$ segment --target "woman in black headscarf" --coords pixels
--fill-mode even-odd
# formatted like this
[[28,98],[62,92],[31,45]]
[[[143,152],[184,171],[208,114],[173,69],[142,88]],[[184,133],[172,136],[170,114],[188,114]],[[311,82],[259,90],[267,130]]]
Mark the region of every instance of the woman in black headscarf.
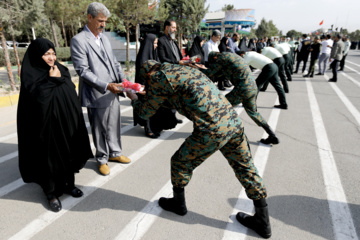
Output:
[[[151,138],[158,138],[161,131],[171,129],[175,127],[178,123],[175,115],[171,110],[167,108],[161,107],[152,117],[146,120],[141,118],[133,111],[134,127],[138,124],[144,127],[145,135]],[[146,90],[149,86],[139,74],[140,70],[143,63],[148,60],[154,60],[160,62],[156,50],[158,41],[157,37],[153,34],[147,34],[143,41],[141,43],[140,49],[137,56],[136,61],[136,67],[135,82],[146,86]],[[144,100],[144,96],[140,94],[137,94],[140,101]]]
[[200,56],[200,64],[205,64],[204,55],[204,51],[202,47],[205,42],[205,40],[204,38],[200,36],[196,36],[192,45],[191,49],[189,51],[189,56],[192,57],[198,55]]
[[248,52],[249,50],[247,46],[246,41],[247,38],[245,37],[243,37],[240,41],[238,46],[240,50],[240,52]]
[[249,42],[248,47],[249,51],[255,51],[256,53],[256,43],[255,43],[253,38],[249,40]]
[[34,182],[41,186],[49,202],[51,210],[56,212],[61,210],[62,206],[58,197],[65,193],[80,198],[84,193],[75,186],[75,173],[81,169],[89,158],[93,157],[81,107],[75,90],[75,86],[72,82],[68,69],[56,61],[56,54],[54,44],[46,39],[38,38],[30,44],[24,57],[21,70],[21,85],[17,116],[19,164],[19,168],[23,181],[27,183]]
[[228,37],[224,36],[221,40],[221,41],[218,47],[220,52],[222,53],[223,52],[231,52],[228,46]]

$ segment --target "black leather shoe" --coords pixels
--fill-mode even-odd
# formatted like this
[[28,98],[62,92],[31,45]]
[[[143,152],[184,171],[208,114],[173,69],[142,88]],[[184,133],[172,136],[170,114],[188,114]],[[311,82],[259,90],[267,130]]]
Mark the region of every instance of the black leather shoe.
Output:
[[262,88],[258,91],[265,92],[267,90],[263,88]]
[[55,198],[49,200],[49,204],[50,208],[53,212],[59,212],[62,208],[62,206],[60,201],[57,197],[53,197]]
[[282,105],[282,104],[278,105],[274,105],[275,108],[286,109],[288,109],[288,106],[285,104]]
[[180,124],[184,122],[180,119],[175,120],[178,121],[176,122]]
[[78,198],[83,196],[84,195],[83,193],[79,188],[75,187],[73,189],[65,191],[67,192],[64,192],[70,195],[75,198]]
[[309,77],[311,75],[307,74],[305,75],[302,76],[304,77]]
[[324,75],[321,73],[316,73],[318,74],[314,74],[317,75]]
[[338,71],[343,71],[343,69],[339,69]]

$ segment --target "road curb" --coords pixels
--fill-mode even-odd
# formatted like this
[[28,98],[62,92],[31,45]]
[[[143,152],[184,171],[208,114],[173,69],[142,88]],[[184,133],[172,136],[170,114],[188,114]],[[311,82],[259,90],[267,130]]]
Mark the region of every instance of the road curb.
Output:
[[[0,96],[0,108],[2,107],[6,107],[10,106],[17,105],[19,98],[19,94],[9,94],[5,96]],[[78,90],[78,85],[77,81],[76,84],[74,81],[74,83],[76,87],[77,92]],[[77,77],[72,79],[75,80],[73,79],[78,79]]]

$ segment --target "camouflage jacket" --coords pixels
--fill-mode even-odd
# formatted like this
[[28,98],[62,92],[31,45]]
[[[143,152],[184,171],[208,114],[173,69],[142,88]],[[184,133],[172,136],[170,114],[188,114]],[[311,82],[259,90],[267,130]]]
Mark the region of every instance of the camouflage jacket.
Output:
[[233,106],[238,105],[241,101],[241,99],[247,99],[251,97],[258,92],[257,86],[252,73],[249,67],[241,57],[236,54],[227,52],[217,54],[217,60],[211,61],[215,56],[213,52],[209,54],[209,69],[201,69],[207,76],[212,77],[222,77],[229,80],[234,85],[234,89],[225,96]]
[[135,112],[141,117],[145,119],[151,117],[162,104],[166,101],[181,114],[185,116],[194,123],[195,131],[207,132],[213,134],[225,134],[243,127],[240,119],[237,114],[228,101],[219,91],[215,85],[202,73],[198,70],[193,68],[174,64],[163,63],[159,71],[153,74],[143,102],[137,100],[131,102]]

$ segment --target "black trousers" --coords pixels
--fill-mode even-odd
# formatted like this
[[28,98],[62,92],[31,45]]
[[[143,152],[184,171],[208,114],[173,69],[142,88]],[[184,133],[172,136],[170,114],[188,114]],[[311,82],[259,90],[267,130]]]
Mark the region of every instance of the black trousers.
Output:
[[279,97],[279,101],[281,105],[287,105],[286,100],[284,89],[282,88],[278,75],[278,68],[276,64],[274,63],[269,63],[263,67],[262,71],[259,75],[256,80],[256,83],[259,90],[266,82],[270,82],[270,83],[275,89]]
[[331,70],[332,68],[333,78],[331,78],[335,81],[337,81],[337,74],[339,63],[341,61],[334,59],[332,63],[330,64]]
[[310,64],[308,72],[308,74],[313,76],[315,70],[315,66],[318,59],[318,58],[313,59],[312,57],[310,63]]
[[345,60],[347,56],[347,54],[344,54],[342,60],[340,62],[340,70],[343,70],[344,69],[345,61]]
[[[273,60],[273,62],[277,65],[278,69],[278,76],[280,77],[281,81],[281,82],[283,86],[284,91],[287,92],[289,91],[287,81],[285,74],[285,59],[282,57],[280,57]],[[269,82],[270,81],[266,82],[265,82],[262,88],[262,90],[266,90],[268,86]]]
[[307,55],[303,54],[303,55],[300,53],[298,53],[299,57],[297,60],[296,70],[294,71],[298,72],[298,71],[301,61],[303,61],[303,65],[302,72],[304,72],[306,68],[306,66],[308,59],[308,55],[306,54]]
[[288,54],[284,54],[283,57],[285,61],[285,71],[287,78],[288,81],[292,81],[292,77],[291,76],[293,73],[293,62],[291,57],[291,53],[289,52]]

